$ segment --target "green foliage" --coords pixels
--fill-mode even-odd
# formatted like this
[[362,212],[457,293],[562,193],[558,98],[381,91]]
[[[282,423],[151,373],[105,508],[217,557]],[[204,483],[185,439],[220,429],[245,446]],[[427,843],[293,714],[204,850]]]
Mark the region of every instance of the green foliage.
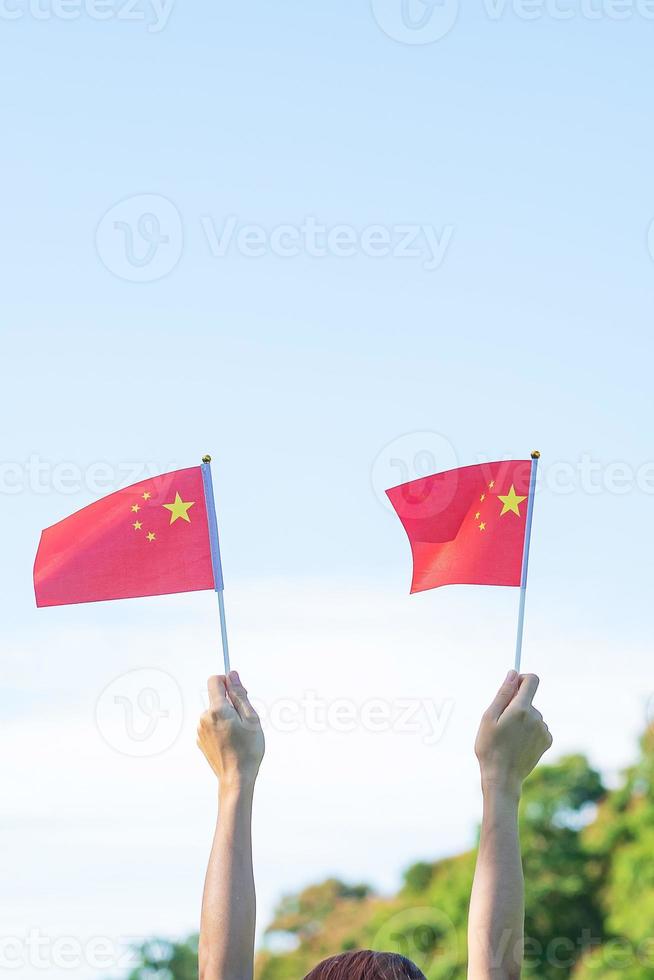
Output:
[[585,831],[589,847],[604,859],[606,869],[601,888],[601,904],[607,938],[603,946],[585,959],[575,975],[575,979],[590,980],[594,977],[604,980],[611,980],[618,975],[625,980],[651,980],[654,973],[654,726],[648,729],[641,741],[641,755],[636,765],[627,771],[624,785],[616,792],[608,795],[598,812],[597,821]]
[[128,976],[127,980],[197,980],[198,970],[198,936],[193,936],[183,942],[176,942],[160,939],[153,939],[149,940],[138,948],[137,952],[139,963]]
[[[567,756],[554,765],[540,767],[526,784],[519,818],[526,883],[526,941],[525,978],[545,980],[653,980],[654,971],[654,728],[644,735],[640,759],[626,774],[622,787],[607,794],[598,775],[581,755]],[[435,862],[418,862],[405,870],[403,888],[393,897],[380,897],[363,884],[351,885],[332,878],[281,899],[266,934],[286,934],[296,946],[290,952],[276,953],[265,947],[257,954],[257,980],[298,980],[323,958],[345,950],[368,947],[400,952],[417,962],[429,980],[466,980],[466,922],[476,855],[474,851]],[[126,980],[197,980],[197,939],[184,943],[151,942],[141,948],[139,965]]]
[[404,891],[415,894],[426,891],[431,882],[433,874],[433,865],[426,862],[418,862],[408,868],[404,873]]
[[[464,980],[466,973],[466,935],[467,913],[476,855],[472,852],[432,863],[418,862],[405,871],[403,888],[396,897],[385,899],[370,894],[359,900],[355,916],[351,907],[343,919],[347,899],[341,883],[328,882],[283,901],[273,923],[274,930],[287,929],[299,938],[298,950],[277,957],[266,952],[259,957],[259,980],[283,980],[303,976],[320,959],[352,946],[388,949],[410,956],[430,980]],[[526,903],[526,933],[529,938],[525,976],[559,980],[570,975],[580,952],[580,937],[588,936],[600,941],[604,938],[602,913],[598,894],[606,864],[584,841],[584,827],[595,815],[595,807],[605,794],[600,777],[581,755],[564,758],[557,765],[541,767],[526,785],[521,812],[521,836],[527,884]]]
[[647,962],[639,962],[629,943],[625,947],[621,942],[609,941],[598,950],[582,959],[573,974],[574,980],[651,980],[654,973],[651,956],[648,967]]
[[278,905],[273,920],[267,929],[267,933],[284,932],[298,936],[302,940],[308,940],[320,929],[324,920],[333,910],[338,903],[361,902],[371,894],[371,889],[365,884],[348,885],[336,879],[329,879],[320,884],[310,886],[297,894],[284,897]]
[[595,816],[595,805],[603,797],[604,789],[599,774],[591,768],[581,755],[562,758],[557,765],[539,767],[525,785],[520,820],[526,899],[525,933],[526,939],[526,957],[524,975],[542,978],[560,978],[578,956],[580,936],[601,937],[603,933],[602,917],[597,892],[603,871],[602,863],[593,859],[584,843],[582,831],[584,824]]

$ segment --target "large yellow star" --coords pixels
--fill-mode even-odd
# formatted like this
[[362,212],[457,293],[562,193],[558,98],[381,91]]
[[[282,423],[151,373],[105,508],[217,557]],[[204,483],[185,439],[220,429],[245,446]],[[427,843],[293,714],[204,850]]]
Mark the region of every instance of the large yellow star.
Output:
[[173,503],[166,504],[162,505],[171,512],[170,524],[174,523],[179,518],[180,518],[190,523],[190,518],[188,515],[189,508],[193,506],[195,502],[184,502],[177,491]]
[[503,507],[499,516],[502,516],[510,511],[521,517],[518,505],[528,498],[525,496],[521,496],[517,495],[513,483],[507,495],[498,495],[499,500],[503,503]]

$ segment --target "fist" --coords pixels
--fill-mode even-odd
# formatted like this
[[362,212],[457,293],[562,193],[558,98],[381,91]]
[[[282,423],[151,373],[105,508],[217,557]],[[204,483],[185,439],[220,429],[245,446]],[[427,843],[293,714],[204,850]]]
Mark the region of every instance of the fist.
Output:
[[479,761],[484,786],[495,786],[519,792],[523,782],[552,744],[552,737],[542,715],[533,705],[533,699],[539,684],[539,678],[534,674],[520,675],[511,671],[489,708],[483,715],[475,744],[475,752]]
[[236,671],[231,671],[228,676],[220,675],[210,677],[208,681],[209,708],[200,718],[197,735],[197,743],[223,787],[254,784],[265,750],[265,741],[258,715],[248,700],[247,693]]

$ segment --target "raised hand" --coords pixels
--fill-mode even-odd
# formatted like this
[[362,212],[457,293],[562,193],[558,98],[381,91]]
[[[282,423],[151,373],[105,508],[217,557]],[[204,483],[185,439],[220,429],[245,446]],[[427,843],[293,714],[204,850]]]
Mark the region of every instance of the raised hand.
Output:
[[209,709],[203,713],[199,721],[197,743],[218,778],[222,788],[254,783],[265,751],[265,741],[258,716],[248,699],[247,692],[235,670],[228,675],[211,676],[208,681]]
[[542,756],[552,746],[552,737],[541,713],[533,706],[533,699],[539,685],[539,679],[535,674],[518,675],[515,671],[511,671],[482,718],[475,744],[475,751],[480,764],[483,786],[492,785],[519,792],[524,780],[535,767]]

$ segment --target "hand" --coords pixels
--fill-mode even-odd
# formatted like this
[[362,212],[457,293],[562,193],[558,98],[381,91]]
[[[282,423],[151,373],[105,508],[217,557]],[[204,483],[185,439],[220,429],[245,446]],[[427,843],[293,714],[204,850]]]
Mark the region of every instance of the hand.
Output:
[[265,750],[265,742],[258,715],[250,703],[237,671],[231,671],[227,677],[223,675],[209,677],[208,681],[209,709],[200,717],[197,743],[218,778],[221,787],[238,787],[254,784]]
[[475,752],[479,761],[484,788],[493,787],[519,793],[523,781],[535,767],[542,756],[552,745],[552,737],[540,712],[533,706],[532,701],[539,684],[539,678],[534,674],[520,675],[511,670],[492,703],[483,716],[475,743]]

